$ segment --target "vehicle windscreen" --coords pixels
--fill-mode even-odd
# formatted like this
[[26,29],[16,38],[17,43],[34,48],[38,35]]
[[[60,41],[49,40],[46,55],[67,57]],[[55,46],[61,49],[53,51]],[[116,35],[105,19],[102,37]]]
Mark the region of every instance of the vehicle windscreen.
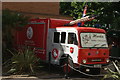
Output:
[[95,48],[99,48],[97,47],[102,48],[104,48],[102,47],[107,48],[108,46],[106,38],[106,35],[103,33],[80,33],[81,43],[81,45],[84,49],[84,47]]

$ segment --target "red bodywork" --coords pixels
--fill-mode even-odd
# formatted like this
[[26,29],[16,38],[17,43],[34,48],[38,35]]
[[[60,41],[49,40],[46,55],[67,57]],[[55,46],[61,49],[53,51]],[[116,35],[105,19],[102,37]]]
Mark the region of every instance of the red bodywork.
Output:
[[[86,59],[87,61],[86,65],[87,64],[106,64],[107,63],[106,60],[107,59],[109,58],[109,53],[108,49],[79,49],[78,60],[79,63],[83,63],[82,62],[81,60]],[[98,60],[101,59],[101,61],[96,61],[94,60]],[[98,54],[95,53],[98,51]],[[89,54],[90,54],[90,55],[89,56]]]
[[[24,27],[18,29],[15,33],[15,40],[14,44],[15,42],[15,47],[18,49],[24,48],[24,46],[30,46],[34,48],[35,48],[35,53],[41,53],[43,54],[38,54],[36,55],[42,59],[42,60],[46,60],[47,42],[48,31],[50,28],[54,28],[62,26],[65,24],[69,23],[70,21],[70,20],[54,19],[32,19],[28,22],[30,23]],[[34,36],[30,39],[27,38],[26,34],[28,27],[32,27],[34,33],[33,34]]]
[[[107,64],[106,59],[109,59],[109,49],[107,48],[83,48],[81,47],[81,42],[78,43],[80,44],[79,46],[78,61],[78,63],[82,63],[83,65],[82,60],[86,59],[84,60],[87,60],[86,64],[106,64],[106,62]],[[101,33],[106,33],[105,30],[101,29],[86,27],[80,27],[82,28],[77,28],[79,35],[78,34],[79,40],[80,41],[80,33],[84,32],[88,32]],[[100,61],[94,61],[96,60],[102,60]]]
[[[41,53],[43,54],[38,54],[36,55],[42,59],[42,60],[46,60],[47,43],[47,37],[49,34],[48,35],[48,30],[51,28],[61,27],[62,28],[66,28],[71,27],[71,26],[64,26],[64,24],[66,24],[70,22],[70,20],[53,19],[32,19],[28,25],[22,28],[21,29],[21,30],[16,31],[15,42],[16,46],[18,49],[23,48],[26,44],[26,46],[30,46],[34,48],[35,48],[35,53]],[[106,32],[102,29],[91,28],[89,27],[90,28],[84,27],[78,27],[75,25],[73,26],[72,27],[73,27],[77,29],[78,33],[78,45],[79,49],[78,53],[75,54],[78,54],[78,62],[79,64],[82,63],[83,58],[84,59],[88,60],[87,61],[86,65],[87,64],[105,64],[107,63],[106,60],[107,59],[109,58],[109,49],[107,48],[100,48],[96,49],[88,48],[82,48],[81,46],[80,37],[80,33],[83,32],[91,32],[100,33],[104,33]],[[26,34],[28,27],[32,27],[34,33],[32,34],[36,36],[34,36],[30,39],[27,38]],[[101,61],[93,61],[97,59],[101,59]],[[98,54],[95,53],[98,52]]]
[[[16,32],[16,44],[17,46],[15,47],[22,49],[20,48],[24,48],[24,46],[31,46],[31,48],[35,48],[35,53],[41,53],[43,54],[38,54],[36,55],[42,59],[42,60],[46,60],[46,52],[47,46],[46,47],[47,43],[48,27],[49,29],[48,23],[48,19],[34,19],[30,20],[30,23],[21,30]],[[28,27],[32,27],[33,31],[33,37],[30,39],[28,39],[26,35],[28,34],[26,33],[28,28]]]

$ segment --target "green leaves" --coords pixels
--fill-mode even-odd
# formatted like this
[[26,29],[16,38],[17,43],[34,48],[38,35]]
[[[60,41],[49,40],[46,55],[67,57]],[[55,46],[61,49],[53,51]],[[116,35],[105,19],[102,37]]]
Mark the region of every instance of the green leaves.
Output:
[[[92,25],[96,23],[101,25],[108,24],[112,24],[112,29],[118,29],[116,30],[120,29],[120,27],[118,25],[120,21],[119,19],[120,17],[120,8],[119,10],[120,6],[120,2],[103,2],[105,3],[101,2],[87,2],[88,8],[87,9],[87,15],[93,15],[91,14],[96,15],[100,16],[96,19],[98,20],[87,22],[86,21],[87,26],[90,25]],[[86,3],[86,2],[63,2],[65,3],[61,2],[60,5],[60,10],[61,14],[68,15],[72,17],[74,18],[72,19],[77,19],[82,17],[83,10]]]
[[112,29],[120,30],[120,17],[116,17],[118,18],[114,18],[114,20],[112,24]]
[[11,59],[12,62],[10,63],[12,64],[11,69],[7,72],[10,73],[12,72],[13,73],[29,72],[35,73],[34,72],[34,68],[36,67],[36,63],[37,63],[39,59],[37,58],[33,52],[33,51],[28,48],[27,49],[18,51],[17,53],[11,53],[14,54],[12,58]]
[[10,49],[10,51],[13,47],[14,38],[15,30],[19,30],[16,28],[20,27],[24,27],[28,22],[29,17],[27,17],[17,12],[9,11],[11,10],[5,9],[7,10],[2,10],[2,32],[3,30],[2,34],[3,44],[2,43],[3,47],[2,50],[3,48],[3,54],[4,52],[3,56],[4,56],[4,61],[6,57],[7,60],[9,58],[6,56],[5,55],[10,55],[6,53],[6,49]]
[[[26,25],[29,18],[29,17],[24,16],[21,14],[17,12],[13,12],[9,10],[5,9],[7,10],[3,10],[2,13],[2,24],[4,29],[5,27],[9,28],[20,27],[18,26],[22,27],[20,26],[25,26]],[[8,25],[10,27],[7,27]]]
[[112,61],[113,66],[114,66],[117,71],[116,72],[111,70],[110,68],[107,68],[107,73],[103,78],[102,80],[106,79],[107,78],[112,78],[116,80],[120,80],[120,62],[117,61],[116,63]]

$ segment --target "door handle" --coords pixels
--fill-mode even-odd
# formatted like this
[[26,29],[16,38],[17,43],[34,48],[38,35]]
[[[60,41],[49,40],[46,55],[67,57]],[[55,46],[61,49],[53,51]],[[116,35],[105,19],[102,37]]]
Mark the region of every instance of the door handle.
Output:
[[69,48],[69,46],[65,46],[68,48]]

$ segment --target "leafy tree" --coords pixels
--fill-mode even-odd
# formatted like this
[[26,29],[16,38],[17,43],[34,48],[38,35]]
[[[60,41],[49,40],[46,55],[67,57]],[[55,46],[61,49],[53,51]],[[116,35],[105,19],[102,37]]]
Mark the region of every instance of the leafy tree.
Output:
[[35,56],[34,51],[29,48],[30,47],[25,47],[24,50],[22,50],[14,52],[9,51],[13,56],[12,57],[9,61],[9,63],[5,64],[11,69],[7,72],[13,74],[17,74],[30,73],[34,73],[35,71],[34,72],[35,68],[39,67],[38,64],[38,63],[40,59],[39,58]]
[[12,29],[16,29],[16,27],[21,27],[27,24],[27,22],[29,18],[30,17],[27,17],[21,14],[14,12],[13,12],[9,10],[3,10],[2,13],[3,11],[2,16],[2,27],[3,35],[3,39],[6,38],[5,40],[7,40],[6,43],[7,44],[8,42],[8,45],[6,45],[11,47],[10,43],[11,44],[12,35],[11,31]]
[[21,27],[27,24],[27,22],[29,18],[30,17],[27,17],[23,15],[16,12],[12,12],[12,11],[5,9],[7,10],[3,10],[2,13],[2,32],[3,30],[2,35],[3,39],[2,37],[3,41],[2,39],[3,44],[2,42],[3,55],[4,57],[2,58],[5,58],[5,56],[9,56],[8,55],[5,50],[8,49],[12,49],[13,47],[12,43],[13,45],[12,41],[13,43],[13,37],[14,39],[13,34],[13,30],[17,28],[17,27]]
[[[119,29],[117,25],[116,20],[119,20],[118,16],[119,17],[120,15],[120,2],[103,2],[105,3],[101,2],[87,2],[88,8],[87,9],[87,15],[92,15],[90,14],[97,15],[98,15],[98,18],[97,19],[90,22],[86,22],[89,24],[93,24],[97,23],[102,25],[105,24],[111,24],[116,23],[115,28],[113,25],[113,28],[118,29]],[[64,15],[68,15],[73,17],[75,19],[81,18],[82,16],[83,10],[86,3],[86,2],[61,2],[60,5],[61,6],[60,9],[60,13]]]

